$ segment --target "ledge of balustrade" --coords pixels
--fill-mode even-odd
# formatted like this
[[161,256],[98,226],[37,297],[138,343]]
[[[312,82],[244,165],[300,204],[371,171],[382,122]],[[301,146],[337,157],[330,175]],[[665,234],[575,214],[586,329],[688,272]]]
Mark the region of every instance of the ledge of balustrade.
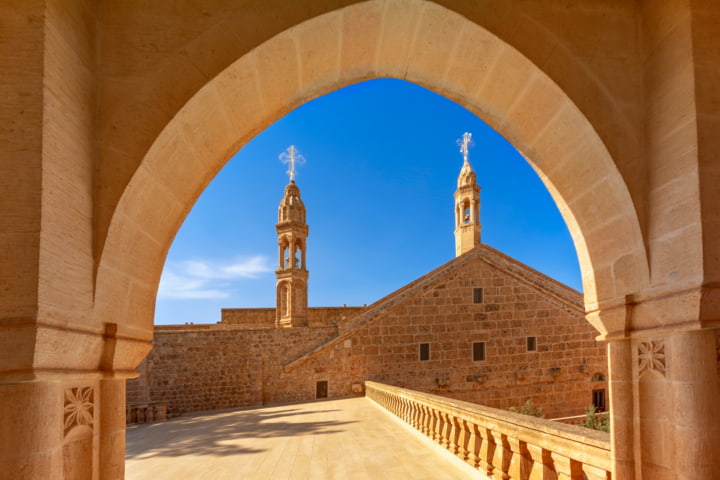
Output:
[[606,433],[461,401],[368,381],[365,382],[366,396],[471,465],[493,478],[500,480],[514,479],[523,480],[611,480],[610,435]]

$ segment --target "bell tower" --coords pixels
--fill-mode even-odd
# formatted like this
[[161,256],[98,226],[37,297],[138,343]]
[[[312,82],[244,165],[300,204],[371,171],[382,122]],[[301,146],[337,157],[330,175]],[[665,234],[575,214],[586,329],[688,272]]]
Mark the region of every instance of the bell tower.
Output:
[[285,187],[283,198],[280,202],[276,230],[278,237],[279,266],[276,272],[276,328],[307,326],[307,304],[308,294],[307,283],[309,275],[306,264],[306,241],[309,231],[306,221],[306,210],[300,196],[300,191],[294,180],[295,166],[297,160],[295,148],[291,146],[288,150],[290,183]]
[[471,139],[471,134],[466,132],[458,143],[461,145],[460,151],[465,159],[459,175],[457,189],[454,195],[455,201],[455,235],[456,257],[457,257],[479,245],[481,228],[480,221],[480,190],[475,173],[470,165],[468,158],[468,150]]

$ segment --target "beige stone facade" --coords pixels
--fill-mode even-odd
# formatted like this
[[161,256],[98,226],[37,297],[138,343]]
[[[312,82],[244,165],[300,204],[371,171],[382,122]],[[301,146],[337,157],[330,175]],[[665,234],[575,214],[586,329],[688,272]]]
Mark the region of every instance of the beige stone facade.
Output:
[[0,432],[0,471],[13,478],[121,478],[123,474],[125,381],[152,348],[154,299],[167,248],[198,195],[235,151],[261,130],[304,102],[357,81],[382,77],[401,78],[428,87],[476,113],[507,138],[528,159],[555,199],[574,239],[582,271],[586,317],[608,343],[612,473],[618,479],[714,479],[720,469],[720,418],[714,413],[720,393],[717,340],[720,328],[720,160],[720,86],[720,4],[707,0],[575,1],[429,0],[190,2],[7,1],[2,2],[0,143],[0,414],[4,420]]
[[[313,308],[314,328],[308,328],[309,311],[306,307],[308,288],[306,211],[294,180],[287,186],[279,208],[278,238],[280,267],[277,272],[277,305],[275,309],[223,309],[220,325],[155,327],[154,348],[140,369],[140,379],[128,381],[128,413],[151,404],[166,406],[170,415],[214,409],[362,394],[365,381],[376,381],[421,391],[443,394],[501,408],[518,407],[530,399],[550,417],[580,416],[590,404],[606,410],[607,357],[604,345],[594,341],[596,331],[585,320],[581,294],[480,243],[480,209],[478,180],[468,160],[469,133],[464,134],[461,152],[464,157],[455,197],[457,258],[366,308]],[[273,326],[293,332],[267,330]]]
[[[535,405],[543,408],[548,418],[581,415],[593,400],[593,391],[606,393],[607,361],[605,345],[594,340],[596,332],[584,319],[580,294],[486,246],[482,245],[371,305],[363,312],[334,326],[286,329],[248,328],[245,323],[185,326],[156,326],[153,349],[140,368],[141,377],[128,381],[128,405],[166,404],[170,415],[203,410],[314,399],[320,396],[337,397],[359,394],[366,379],[506,409],[532,399]],[[427,359],[423,359],[422,349],[427,349]]]

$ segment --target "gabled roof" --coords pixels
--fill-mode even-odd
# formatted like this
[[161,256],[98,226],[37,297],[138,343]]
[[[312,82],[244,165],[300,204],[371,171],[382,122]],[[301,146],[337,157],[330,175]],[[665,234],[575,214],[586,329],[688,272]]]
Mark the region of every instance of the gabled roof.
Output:
[[433,286],[477,259],[540,292],[549,302],[575,310],[580,314],[584,314],[583,295],[579,292],[484,244],[481,244],[460,256],[455,258],[425,275],[406,285],[368,306],[366,311],[349,320],[338,328],[338,336],[291,362],[283,368],[286,372],[300,365],[320,352],[341,342],[348,338],[360,328],[371,322],[384,313],[424,290]]

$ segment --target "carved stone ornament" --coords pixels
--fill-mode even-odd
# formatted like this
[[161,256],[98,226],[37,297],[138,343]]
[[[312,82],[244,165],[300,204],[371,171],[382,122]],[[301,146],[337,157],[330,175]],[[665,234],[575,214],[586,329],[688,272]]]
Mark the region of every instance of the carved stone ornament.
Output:
[[656,372],[665,377],[666,362],[664,348],[664,343],[660,341],[651,341],[649,342],[643,342],[638,345],[638,361],[639,375],[642,376],[645,372],[652,371]]
[[93,388],[89,386],[83,387],[70,388],[65,390],[64,413],[64,431],[65,435],[76,426],[88,425],[92,429],[94,418],[94,395]]

